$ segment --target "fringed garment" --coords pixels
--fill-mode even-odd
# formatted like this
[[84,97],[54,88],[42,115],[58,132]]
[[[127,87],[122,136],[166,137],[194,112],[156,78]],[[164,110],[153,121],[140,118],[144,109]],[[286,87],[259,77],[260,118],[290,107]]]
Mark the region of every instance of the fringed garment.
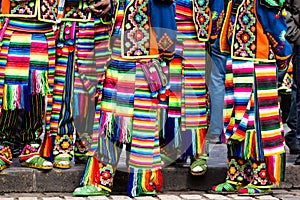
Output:
[[55,47],[55,40],[51,25],[41,22],[2,18],[1,21],[2,24],[0,32],[1,37],[0,62],[0,106],[1,110],[0,123],[0,144],[9,145],[14,151],[15,155],[19,155],[24,147],[28,144],[35,144],[36,151],[40,147],[42,138],[45,133],[45,129],[47,97],[49,91],[48,78],[48,71],[53,65],[53,50]]
[[[160,62],[160,59],[152,60],[154,58],[158,58],[159,53],[169,56],[174,40],[170,40],[169,32],[156,34],[162,39],[157,41],[150,23],[150,12],[147,8],[153,11],[158,8],[149,6],[150,1],[121,1],[117,3],[116,15],[113,32],[110,43],[112,51],[111,60],[107,65],[103,87],[101,94],[102,99],[97,102],[93,136],[99,135],[98,143],[94,143],[89,151],[96,156],[89,159],[80,185],[95,185],[110,192],[112,188],[114,173],[119,160],[120,154],[124,144],[130,144],[130,154],[129,161],[130,179],[128,185],[128,196],[138,196],[144,194],[152,194],[162,189],[162,181],[158,123],[158,108],[160,104],[154,94],[165,86],[156,88],[159,84],[164,82],[162,74],[157,73],[152,74],[152,71],[147,71],[148,64],[157,67],[154,63]],[[149,82],[151,75],[161,82]],[[156,12],[152,12],[154,16],[153,21],[159,23]],[[91,163],[99,162],[100,168],[100,172],[99,177],[97,166]],[[111,174],[105,179],[101,171]],[[168,10],[169,6],[165,5],[159,9]],[[164,23],[159,25],[163,26],[168,21],[164,21]],[[162,53],[158,50],[160,44]],[[151,87],[156,89],[152,91]]]
[[[101,100],[101,95],[105,70],[105,65],[109,58],[110,52],[108,48],[109,38],[109,34],[111,30],[111,22],[104,22],[98,18],[93,18],[93,21],[85,23],[83,22],[78,23],[78,30],[76,38],[75,70],[74,95],[73,109],[76,131],[75,155],[80,157],[85,155],[92,148],[92,145],[97,145],[98,136],[98,132],[93,133],[93,129],[99,130],[99,123],[100,105],[98,106]],[[98,122],[94,126],[94,121]],[[95,105],[97,106],[95,111]]]
[[231,52],[232,64],[230,59],[227,63],[225,110],[225,117],[224,121],[226,130],[224,140],[231,139],[239,142],[228,142],[228,153],[230,157],[233,156],[248,160],[265,162],[266,164],[269,181],[278,184],[283,180],[285,166],[285,154],[283,142],[283,129],[279,112],[276,71],[288,62],[291,51],[291,47],[285,40],[286,25],[283,17],[275,18],[276,10],[265,7],[261,2],[256,0],[248,2],[246,1],[237,0],[229,2],[221,36],[221,50]]
[[278,95],[277,90],[276,65],[273,63],[254,63],[250,61],[242,61],[233,60],[231,69],[228,61],[227,71],[233,79],[227,81],[229,87],[226,90],[226,116],[225,120],[226,130],[225,135],[227,139],[230,138],[239,141],[239,143],[228,145],[228,155],[232,157],[238,157],[247,160],[262,161],[266,162],[268,174],[271,182],[278,184],[283,180],[285,167],[285,154],[283,142],[283,129],[279,112]]
[[[163,152],[172,156],[172,159],[176,159],[174,148],[178,149],[183,158],[189,156],[192,158],[207,153],[205,149],[205,140],[207,124],[206,86],[205,83],[206,49],[206,43],[199,41],[199,36],[196,27],[198,27],[194,22],[194,17],[193,13],[196,8],[192,1],[188,0],[184,0],[176,2],[176,21],[178,30],[177,34],[176,53],[173,59],[170,63],[170,92],[168,104],[167,117],[166,132],[164,137],[166,146],[164,148]],[[202,38],[204,41],[204,32],[209,30],[208,29],[204,30],[202,26],[203,33]],[[209,18],[207,18],[207,23],[209,23]]]

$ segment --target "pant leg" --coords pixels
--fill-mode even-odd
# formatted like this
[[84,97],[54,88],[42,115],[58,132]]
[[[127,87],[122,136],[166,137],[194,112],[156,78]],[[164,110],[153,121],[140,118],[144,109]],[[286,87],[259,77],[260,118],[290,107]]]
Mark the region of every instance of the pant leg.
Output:
[[221,134],[223,131],[223,111],[225,91],[225,84],[224,86],[225,81],[226,67],[226,62],[228,54],[224,53],[220,51],[219,38],[211,46],[210,61],[211,61],[208,65],[210,72],[208,78],[207,84],[210,96],[210,123],[208,131],[208,134]]
[[300,59],[300,51],[299,47],[295,47],[294,55],[293,60],[293,78],[292,93],[290,111],[287,120],[287,124],[288,126],[291,130],[285,135],[285,139],[286,143],[290,150],[290,153],[298,153],[300,150],[300,126],[297,122],[300,117],[300,85],[299,87],[300,79],[300,68],[299,70],[300,64],[299,65]]
[[300,62],[300,46],[296,46],[298,47],[295,47],[295,53],[293,59],[293,63],[295,71],[295,77],[294,79],[297,86],[296,89],[296,110],[297,116],[296,131],[296,135],[297,139],[300,139],[300,126],[299,122],[300,118]]

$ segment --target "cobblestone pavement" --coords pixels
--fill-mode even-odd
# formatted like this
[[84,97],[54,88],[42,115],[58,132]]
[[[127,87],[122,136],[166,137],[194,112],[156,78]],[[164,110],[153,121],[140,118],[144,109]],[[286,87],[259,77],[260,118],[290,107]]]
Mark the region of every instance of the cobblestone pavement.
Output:
[[[221,195],[208,193],[201,191],[195,191],[173,192],[161,193],[154,197],[149,196],[137,197],[133,200],[300,200],[300,190],[292,190],[274,189],[272,195],[254,196],[239,196],[235,194],[227,195]],[[100,196],[80,197],[74,197],[69,193],[8,193],[4,194],[0,194],[0,200],[130,200],[132,199],[125,195],[112,195],[109,197]]]

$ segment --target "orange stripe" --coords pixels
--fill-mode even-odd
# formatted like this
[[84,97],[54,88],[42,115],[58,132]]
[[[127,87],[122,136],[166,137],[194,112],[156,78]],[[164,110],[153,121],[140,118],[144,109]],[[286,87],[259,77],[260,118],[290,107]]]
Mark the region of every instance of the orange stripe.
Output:
[[2,0],[2,14],[9,14],[10,12],[10,0]]

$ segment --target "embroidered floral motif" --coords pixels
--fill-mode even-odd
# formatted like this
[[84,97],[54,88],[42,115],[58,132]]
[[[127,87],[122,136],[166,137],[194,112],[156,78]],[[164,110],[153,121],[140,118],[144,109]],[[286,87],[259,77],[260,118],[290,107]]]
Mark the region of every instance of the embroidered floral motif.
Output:
[[197,0],[199,1],[194,1],[194,14],[193,12],[196,27],[199,40],[205,41],[208,40],[208,39],[210,35],[210,26],[209,28],[210,20],[210,15],[209,1],[207,0]]
[[75,152],[77,152],[83,154],[87,152],[90,148],[92,141],[92,140],[88,133],[83,133],[82,135],[81,133],[78,139],[76,139],[75,146]]
[[124,31],[123,52],[124,56],[143,56],[150,55],[149,48],[150,50],[150,26],[148,16],[148,10],[147,6],[149,1],[135,1],[128,6],[125,16],[129,16],[124,19]]
[[113,185],[114,171],[113,166],[109,164],[105,165],[101,163],[98,164],[100,164],[99,168],[100,166],[100,184],[111,189]]
[[[27,17],[35,17],[37,13],[36,10],[36,0],[32,0],[22,1],[11,0],[10,3],[9,13],[2,13],[2,12],[4,8],[0,9],[1,11],[0,17],[1,16],[13,16],[15,15],[16,17],[21,15]],[[2,6],[1,4],[0,6]]]
[[253,14],[254,8],[254,1],[252,1],[248,3],[244,3],[242,7],[240,8],[236,23],[235,24],[235,28],[236,35],[234,39],[234,45],[233,54],[234,56],[251,58],[255,58],[255,49],[256,51],[255,41],[256,29],[251,27],[256,27],[256,19],[254,13]]
[[26,144],[21,153],[21,155],[28,155],[32,153],[36,153],[38,151],[39,145],[30,145]]
[[55,155],[60,154],[71,154],[71,153],[73,150],[73,137],[71,134],[70,136],[66,134],[64,135],[57,135],[55,139],[55,143],[54,150],[53,154]]
[[0,146],[0,159],[3,158],[5,162],[6,161],[11,161],[12,159],[12,154],[9,146]]

